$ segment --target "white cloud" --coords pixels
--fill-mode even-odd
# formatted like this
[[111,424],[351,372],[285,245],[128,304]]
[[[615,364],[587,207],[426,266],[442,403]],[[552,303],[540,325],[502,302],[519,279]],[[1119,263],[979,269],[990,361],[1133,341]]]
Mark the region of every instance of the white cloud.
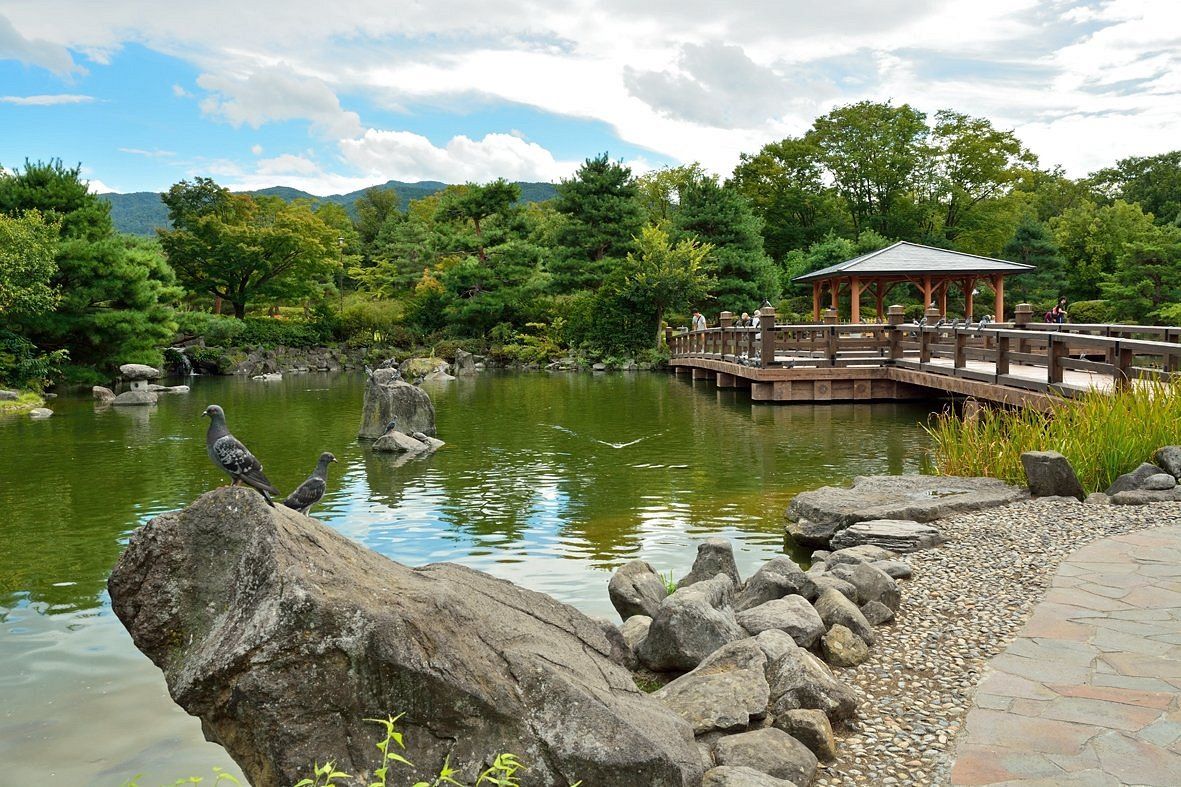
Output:
[[124,153],[150,158],[169,158],[177,156],[174,151],[155,149],[146,149],[121,147],[117,149]]
[[255,170],[256,174],[268,176],[275,175],[298,175],[302,176],[320,174],[320,167],[314,162],[304,157],[290,154],[284,154],[279,156],[258,161]]
[[266,122],[302,119],[310,121],[314,130],[328,137],[354,136],[361,132],[360,117],[354,112],[344,110],[332,89],[322,79],[297,73],[283,62],[260,68],[244,76],[206,73],[197,78],[198,85],[210,93],[199,102],[203,113],[223,119],[235,126],[246,124],[256,129]]
[[90,103],[96,101],[92,96],[75,94],[45,94],[43,95],[15,96],[14,95],[0,96],[0,103],[4,103],[22,106],[48,106],[72,104]]
[[727,172],[740,153],[806,128],[814,117],[842,103],[864,99],[907,101],[927,111],[949,106],[1017,130],[1047,163],[1062,163],[1076,175],[1125,155],[1158,152],[1178,145],[1168,129],[1181,125],[1181,10],[1175,0],[1109,0],[1084,4],[1069,0],[857,0],[830,3],[790,0],[721,4],[708,0],[578,0],[561,4],[530,0],[495,4],[466,0],[390,5],[372,0],[337,0],[330,15],[310,0],[223,0],[173,5],[167,14],[150,12],[145,0],[115,0],[79,7],[75,0],[0,1],[0,54],[68,74],[76,70],[70,50],[102,59],[130,40],[188,61],[201,71],[202,111],[237,126],[301,120],[341,148],[342,164],[362,173],[397,172],[453,180],[527,172],[567,172],[545,149],[513,148],[496,140],[523,129],[522,141],[542,137],[520,117],[478,141],[459,137],[440,147],[407,132],[370,130],[348,105],[351,96],[399,112],[425,105],[462,112],[476,102],[600,122],[629,144],[681,161],[699,160],[713,171]]
[[38,38],[28,37],[22,34],[5,14],[0,14],[0,60],[11,59],[30,65],[41,67],[60,75],[67,76],[73,73],[83,71],[75,63],[68,49],[63,45]]
[[192,97],[192,93],[182,86],[178,84],[172,84],[172,91],[174,96],[182,98],[188,97]]
[[93,178],[89,178],[87,181],[87,185],[89,192],[96,194],[111,193],[115,193],[117,190],[109,186],[99,179]]
[[340,146],[342,155],[346,161],[374,180],[441,180],[449,182],[484,182],[500,177],[510,180],[535,181],[556,180],[570,175],[577,166],[576,162],[559,162],[546,148],[510,134],[490,133],[478,141],[462,135],[454,137],[441,148],[425,137],[411,132],[369,129],[359,138],[342,140]]
[[262,154],[264,150],[262,144],[255,144],[251,146],[251,151],[253,155],[258,156]]

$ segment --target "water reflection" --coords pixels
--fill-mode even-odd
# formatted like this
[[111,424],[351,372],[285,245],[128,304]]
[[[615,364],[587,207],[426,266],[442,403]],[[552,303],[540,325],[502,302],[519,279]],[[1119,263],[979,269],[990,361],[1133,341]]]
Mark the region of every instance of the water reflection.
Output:
[[[212,402],[225,407],[230,427],[263,461],[268,475],[285,493],[303,480],[321,450],[339,457],[316,518],[395,560],[414,565],[452,559],[551,594],[591,614],[612,615],[605,588],[609,570],[637,555],[678,576],[689,569],[698,539],[715,533],[734,539],[740,568],[747,572],[783,548],[782,510],[796,491],[862,474],[919,471],[923,462],[925,438],[915,424],[928,412],[916,405],[752,405],[747,394],[657,374],[586,375],[485,375],[432,388],[440,433],[448,445],[431,456],[402,463],[355,440],[364,380],[360,375],[300,375],[264,385],[250,380],[196,378],[191,395],[162,396],[156,408],[95,408],[89,399],[57,399],[52,420],[0,420],[0,663],[0,757],[33,763],[34,773],[52,767],[59,783],[88,783],[97,771],[127,776],[146,768],[168,782],[182,773],[165,769],[169,759],[224,765],[200,742],[199,726],[167,701],[158,671],[136,651],[110,612],[104,590],[105,578],[134,527],[226,481],[204,456],[202,409]],[[110,754],[71,768],[49,758],[49,746],[102,750],[69,725],[71,714],[108,720],[99,735]]]

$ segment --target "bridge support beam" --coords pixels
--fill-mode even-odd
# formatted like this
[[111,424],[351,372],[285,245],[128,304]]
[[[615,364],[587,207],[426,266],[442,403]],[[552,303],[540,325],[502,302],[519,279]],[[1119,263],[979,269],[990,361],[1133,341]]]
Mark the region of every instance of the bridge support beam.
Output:
[[699,380],[707,380],[714,374],[711,370],[694,367],[692,370],[692,378],[694,381]]
[[733,388],[737,387],[735,375],[722,372],[717,372],[716,385],[719,388]]

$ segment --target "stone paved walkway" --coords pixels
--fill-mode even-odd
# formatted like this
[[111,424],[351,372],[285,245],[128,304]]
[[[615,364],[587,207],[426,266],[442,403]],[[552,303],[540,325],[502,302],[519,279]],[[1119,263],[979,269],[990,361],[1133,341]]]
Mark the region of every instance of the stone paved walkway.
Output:
[[1050,588],[1015,641],[1002,653],[991,659],[966,721],[951,776],[953,785],[1013,784],[1030,785],[1181,785],[1181,527],[1171,526],[1106,538],[1085,546],[1062,562]]

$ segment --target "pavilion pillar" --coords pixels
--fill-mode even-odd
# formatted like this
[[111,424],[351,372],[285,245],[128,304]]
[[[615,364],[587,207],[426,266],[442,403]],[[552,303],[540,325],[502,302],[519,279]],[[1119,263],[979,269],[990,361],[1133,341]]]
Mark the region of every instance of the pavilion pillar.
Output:
[[820,312],[821,290],[822,284],[819,280],[813,283],[813,296],[812,300],[813,306],[813,323],[820,323]]
[[947,306],[948,292],[950,288],[950,282],[945,281],[938,284],[939,300],[939,311],[941,317],[946,317],[947,313]]
[[852,276],[850,280],[851,307],[850,318],[850,323],[860,323],[860,300],[861,288],[859,276]]
[[932,305],[933,299],[931,276],[924,276],[922,285],[923,293],[923,307],[925,311]]
[[999,322],[1004,322],[1004,277],[998,274],[994,277],[993,284],[995,295],[995,306],[994,321]]
[[963,285],[963,289],[965,297],[965,318],[969,321],[973,321],[974,309],[974,294],[976,278],[969,278],[964,280]]
[[839,310],[839,295],[840,283],[839,279],[835,278],[830,281],[831,301],[831,308],[835,310]]

